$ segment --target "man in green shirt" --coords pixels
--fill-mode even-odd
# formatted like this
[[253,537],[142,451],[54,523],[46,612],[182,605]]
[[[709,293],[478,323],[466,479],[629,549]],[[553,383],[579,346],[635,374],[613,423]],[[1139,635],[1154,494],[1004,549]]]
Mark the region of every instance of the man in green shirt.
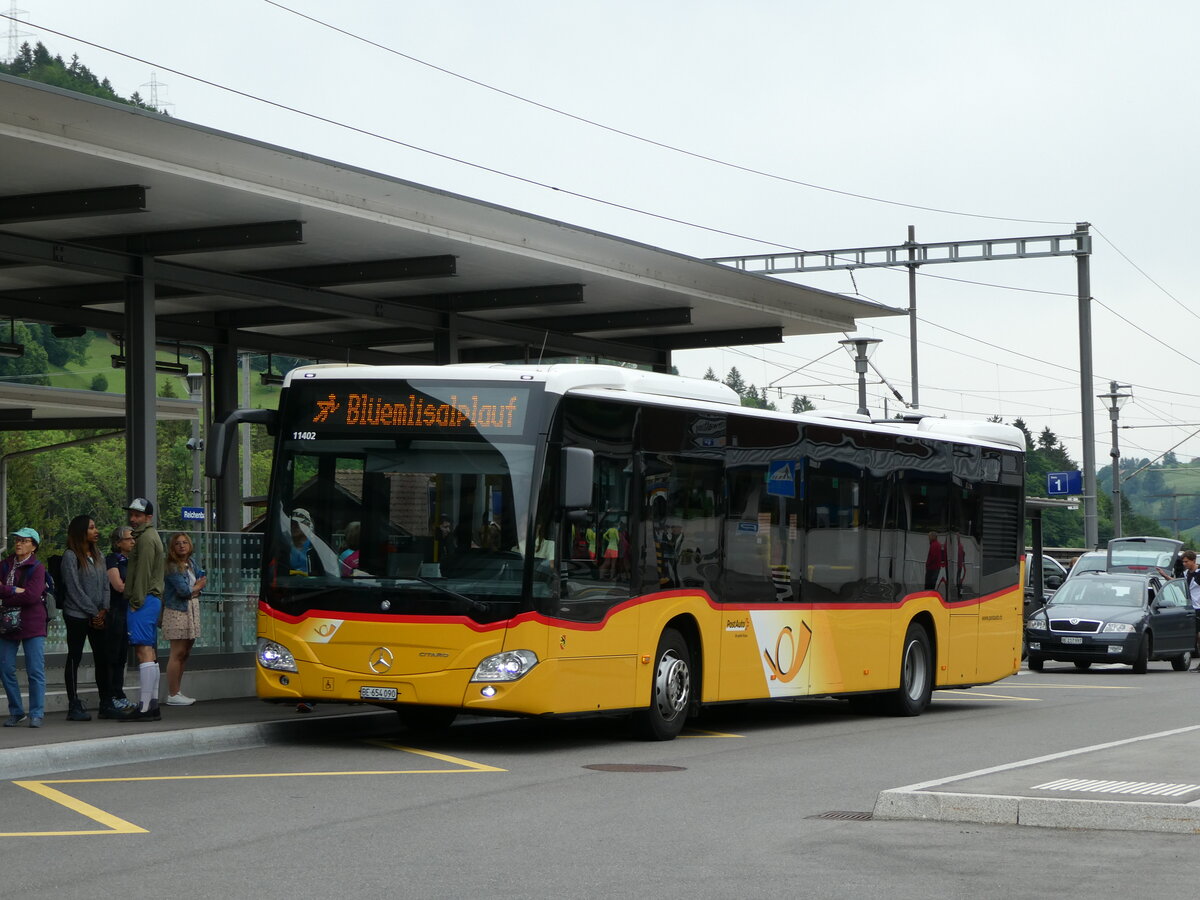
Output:
[[132,500],[126,507],[135,542],[129,555],[124,594],[128,603],[127,625],[130,644],[134,648],[139,670],[140,704],[135,714],[120,721],[158,721],[161,716],[158,705],[160,671],[157,659],[158,624],[161,617],[165,564],[164,548],[161,538],[153,524],[154,507],[151,501],[140,497]]

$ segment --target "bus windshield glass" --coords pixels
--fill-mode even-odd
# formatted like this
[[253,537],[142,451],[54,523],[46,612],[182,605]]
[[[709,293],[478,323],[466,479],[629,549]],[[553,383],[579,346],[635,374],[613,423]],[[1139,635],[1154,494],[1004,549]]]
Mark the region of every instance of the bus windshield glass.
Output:
[[538,386],[336,379],[293,383],[283,401],[276,478],[267,523],[265,599],[271,606],[294,615],[312,612],[402,615],[466,616],[480,622],[503,620],[526,608],[525,550],[542,400]]

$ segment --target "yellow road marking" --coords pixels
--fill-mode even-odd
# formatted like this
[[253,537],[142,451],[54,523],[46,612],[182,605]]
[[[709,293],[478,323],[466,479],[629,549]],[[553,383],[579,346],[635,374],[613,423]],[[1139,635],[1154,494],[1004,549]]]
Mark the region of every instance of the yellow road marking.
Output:
[[372,740],[366,742],[454,764],[459,768],[386,770],[372,770],[194,775],[140,776],[75,779],[51,779],[36,781],[15,781],[11,783],[48,799],[104,826],[102,829],[0,833],[0,837],[63,836],[149,833],[148,829],[140,827],[71,796],[48,785],[165,781],[187,781],[334,776],[429,774],[463,774],[481,772],[503,772],[507,770],[439,753],[381,741]]
[[1025,687],[1038,688],[1045,688],[1069,690],[1139,690],[1134,686],[1081,685],[1063,684],[1035,683],[1028,683],[1022,682],[1018,685],[1014,685],[1014,687],[1027,688]]
[[695,728],[691,728],[688,733],[680,733],[677,738],[743,738],[743,735],[719,732]]
[[49,831],[0,833],[0,837],[118,834],[148,833],[147,830],[48,786],[46,782],[26,781],[13,781],[14,784],[31,791],[78,813],[106,827],[98,830]]
[[951,690],[941,689],[936,692],[940,694],[952,694],[969,699],[996,699],[1029,702],[1043,702],[1037,698],[1029,698],[1006,695],[994,694],[979,692],[971,690]]

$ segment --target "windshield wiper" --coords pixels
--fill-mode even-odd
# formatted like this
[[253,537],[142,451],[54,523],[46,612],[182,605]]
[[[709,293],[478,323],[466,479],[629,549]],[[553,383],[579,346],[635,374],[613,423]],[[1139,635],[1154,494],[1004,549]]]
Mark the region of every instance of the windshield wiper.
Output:
[[465,602],[470,610],[474,612],[485,613],[490,612],[490,606],[486,603],[479,601],[418,575],[414,575],[413,579],[446,594]]

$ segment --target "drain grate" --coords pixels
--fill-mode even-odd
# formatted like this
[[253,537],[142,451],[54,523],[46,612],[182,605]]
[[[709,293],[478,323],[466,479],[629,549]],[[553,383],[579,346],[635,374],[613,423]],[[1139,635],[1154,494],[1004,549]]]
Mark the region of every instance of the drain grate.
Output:
[[584,768],[600,771],[611,772],[619,772],[640,773],[685,771],[684,767],[666,765],[644,764],[594,764],[584,766]]
[[844,811],[836,811],[836,810],[808,816],[805,818],[812,819],[842,820],[849,821],[868,821],[872,819],[872,812]]

